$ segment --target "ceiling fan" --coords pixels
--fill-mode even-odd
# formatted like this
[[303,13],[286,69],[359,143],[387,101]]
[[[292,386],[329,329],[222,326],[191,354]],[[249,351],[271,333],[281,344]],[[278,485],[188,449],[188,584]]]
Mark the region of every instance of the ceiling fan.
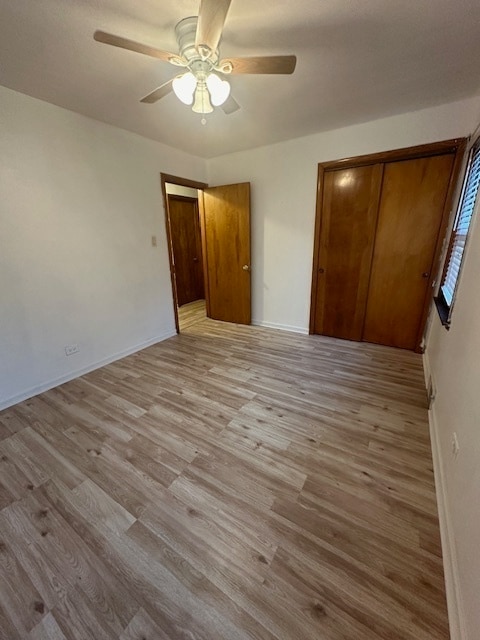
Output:
[[141,99],[141,103],[154,103],[169,94],[172,90],[183,103],[192,106],[192,110],[203,115],[212,112],[214,107],[220,106],[227,115],[241,108],[230,94],[230,84],[223,77],[232,74],[292,74],[296,65],[296,57],[292,55],[233,58],[220,59],[218,47],[231,0],[200,0],[199,16],[184,18],[174,27],[179,50],[178,54],[159,49],[99,30],[95,31],[94,37],[96,41],[144,54],[186,69],[185,72],[168,81]]

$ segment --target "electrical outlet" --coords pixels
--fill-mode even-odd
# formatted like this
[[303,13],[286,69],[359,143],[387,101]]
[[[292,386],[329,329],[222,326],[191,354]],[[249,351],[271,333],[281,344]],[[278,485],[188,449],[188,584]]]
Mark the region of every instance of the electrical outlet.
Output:
[[69,356],[79,352],[79,348],[78,344],[71,344],[73,345],[69,345],[65,346],[65,352],[66,356]]
[[452,438],[452,453],[454,457],[458,457],[457,456],[459,452],[459,445],[458,438],[456,432],[454,432]]

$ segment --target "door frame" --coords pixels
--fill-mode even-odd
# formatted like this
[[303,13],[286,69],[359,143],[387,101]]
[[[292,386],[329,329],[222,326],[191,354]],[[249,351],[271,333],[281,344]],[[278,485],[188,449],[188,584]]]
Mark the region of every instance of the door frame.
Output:
[[[164,212],[170,272],[175,321],[176,333],[180,333],[178,313],[178,299],[174,269],[173,250],[169,208],[168,203],[168,195],[166,189],[166,184],[169,183],[177,185],[196,189],[200,191],[208,187],[207,183],[192,180],[164,173],[160,173]],[[200,201],[199,206],[200,209]]]
[[432,265],[426,291],[420,323],[414,350],[419,353],[423,352],[422,344],[424,335],[425,327],[434,293],[433,289],[440,267],[440,261],[443,254],[445,240],[452,212],[453,200],[456,192],[456,188],[466,149],[467,138],[459,138],[411,147],[331,161],[318,164],[317,194],[315,220],[310,311],[309,333],[314,334],[314,322],[317,299],[317,274],[319,267],[320,238],[322,230],[324,177],[326,171],[350,168],[372,164],[392,162],[452,153],[455,155],[450,179],[442,213],[440,228],[435,247]]

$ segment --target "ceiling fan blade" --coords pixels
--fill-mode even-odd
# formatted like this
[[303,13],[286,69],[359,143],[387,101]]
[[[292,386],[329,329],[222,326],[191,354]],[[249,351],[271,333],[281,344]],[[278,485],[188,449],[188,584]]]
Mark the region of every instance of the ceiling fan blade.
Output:
[[94,34],[94,39],[99,42],[111,45],[136,52],[168,62],[172,62],[174,64],[179,64],[179,60],[181,60],[178,55],[173,53],[152,47],[118,36],[98,30]]
[[167,95],[172,91],[172,85],[173,79],[171,79],[140,100],[140,102],[145,103],[151,104],[156,102]]
[[221,106],[221,107],[225,114],[229,115],[230,114],[240,109],[240,106],[232,96],[230,95],[227,99]]
[[231,2],[231,0],[201,0],[196,33],[195,46],[202,57],[208,58],[211,53],[216,51],[221,37],[226,18]]
[[224,68],[226,73],[239,74],[293,74],[296,64],[296,56],[292,55],[285,56],[268,56],[237,58],[228,58],[220,61],[219,66],[220,69]]

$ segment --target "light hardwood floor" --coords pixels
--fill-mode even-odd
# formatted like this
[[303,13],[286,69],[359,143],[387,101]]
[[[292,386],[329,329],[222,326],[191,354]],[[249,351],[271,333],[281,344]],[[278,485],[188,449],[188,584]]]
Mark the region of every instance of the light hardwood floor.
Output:
[[441,553],[420,355],[388,348],[251,327],[239,327],[204,319],[175,337],[20,404],[0,414],[0,634],[2,639],[53,640],[244,640],[439,640],[448,638]]
[[179,327],[181,333],[206,318],[206,301],[202,299],[181,306],[178,309]]

